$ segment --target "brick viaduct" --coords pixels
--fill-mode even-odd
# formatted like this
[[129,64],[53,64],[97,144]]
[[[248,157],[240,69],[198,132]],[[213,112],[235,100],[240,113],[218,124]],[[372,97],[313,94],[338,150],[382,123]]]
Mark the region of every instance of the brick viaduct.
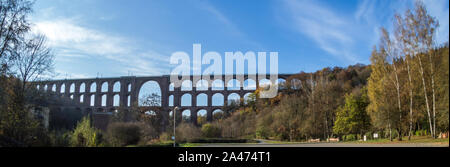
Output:
[[[216,109],[220,109],[224,106],[213,106],[212,101],[213,96],[220,93],[224,98],[224,105],[227,105],[227,97],[232,94],[237,94],[241,99],[248,93],[252,93],[256,88],[252,89],[244,89],[244,82],[251,80],[248,75],[222,75],[221,79],[215,79],[211,75],[209,80],[203,80],[197,76],[189,76],[181,82],[190,81],[191,86],[191,90],[182,90],[180,85],[174,87],[174,83],[170,83],[170,75],[164,75],[162,76],[155,76],[141,77],[131,76],[111,78],[75,79],[41,81],[35,83],[37,88],[42,91],[51,92],[63,97],[71,99],[76,104],[77,110],[96,113],[110,113],[120,108],[128,108],[139,103],[139,93],[141,88],[146,82],[153,81],[159,84],[161,92],[161,106],[156,107],[162,111],[163,118],[168,118],[169,114],[176,105],[179,109],[175,115],[181,115],[183,111],[190,110],[190,119],[195,123],[197,119],[197,112],[201,110],[206,110],[207,121],[212,121],[212,114]],[[207,105],[201,106],[197,106],[197,96],[202,94],[207,96]],[[191,95],[191,105],[185,106],[181,106],[181,97],[187,94]],[[291,77],[294,74],[278,74],[278,80],[283,80],[287,83],[291,83]],[[234,80],[239,81],[239,87],[231,90],[227,88],[230,80]],[[216,90],[212,88],[213,82],[218,82],[215,80],[220,80],[223,86],[221,90]],[[198,82],[208,82],[207,89],[197,90]],[[257,88],[263,77],[255,81]],[[266,75],[267,80],[270,75]],[[169,105],[169,101],[174,103]],[[179,76],[180,80],[183,77]],[[106,100],[101,99],[106,98]]]

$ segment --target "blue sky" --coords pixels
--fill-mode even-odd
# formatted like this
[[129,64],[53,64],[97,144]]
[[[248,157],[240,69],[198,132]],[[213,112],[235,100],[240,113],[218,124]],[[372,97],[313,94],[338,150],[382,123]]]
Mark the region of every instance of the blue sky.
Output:
[[[169,57],[173,52],[182,51],[192,54],[192,44],[197,43],[202,44],[202,52],[215,51],[223,55],[227,51],[279,52],[279,73],[294,73],[302,71],[311,72],[325,67],[342,66],[358,63],[368,64],[372,46],[378,43],[379,36],[378,32],[381,25],[390,28],[394,12],[403,13],[405,9],[412,7],[413,1],[388,1],[354,0],[344,1],[338,0],[328,1],[278,0],[257,1],[253,0],[244,1],[232,0],[224,1],[188,0],[184,1],[174,0],[134,0],[130,1],[120,0],[40,0],[36,2],[31,20],[34,24],[34,30],[47,35],[49,44],[53,49],[56,56],[55,70],[58,74],[58,78],[114,77],[132,75],[144,76],[169,74],[174,65],[169,65]],[[436,40],[440,43],[448,41],[449,0],[428,0],[424,2],[430,13],[441,22]]]

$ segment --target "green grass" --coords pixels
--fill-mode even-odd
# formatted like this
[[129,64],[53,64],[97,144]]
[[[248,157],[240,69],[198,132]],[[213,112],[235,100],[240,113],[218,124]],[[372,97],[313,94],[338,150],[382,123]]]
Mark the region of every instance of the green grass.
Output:
[[440,144],[444,144],[449,145],[449,139],[433,139],[432,137],[428,136],[412,136],[411,141],[410,139],[409,141],[407,136],[402,138],[402,141],[398,141],[398,139],[393,139],[393,141],[391,141],[388,139],[379,139],[364,141],[345,141],[345,143],[362,143],[381,144],[388,144],[407,143],[425,143]]
[[199,143],[183,143],[178,146],[180,147],[196,147],[200,145]]
[[274,144],[296,144],[307,143],[305,142],[292,142],[286,141],[272,140],[264,140],[265,143]]

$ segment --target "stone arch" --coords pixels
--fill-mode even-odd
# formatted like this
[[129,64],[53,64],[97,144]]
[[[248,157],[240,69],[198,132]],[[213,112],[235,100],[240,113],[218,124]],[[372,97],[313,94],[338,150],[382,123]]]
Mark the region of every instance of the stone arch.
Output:
[[213,109],[212,116],[213,120],[217,120],[222,119],[225,117],[223,110],[219,109],[215,109],[214,111]]
[[203,80],[199,80],[196,84],[196,90],[200,91],[204,91],[208,90],[209,85],[208,82],[208,81],[201,79]]
[[51,89],[53,92],[56,92],[56,84],[52,84]]
[[121,90],[121,86],[119,81],[116,81],[113,85],[113,92],[120,92]]
[[60,93],[65,93],[65,83],[62,83],[60,89]]
[[190,117],[191,119],[191,111],[188,109],[186,109],[182,111],[182,114],[181,112],[183,122],[190,122],[191,121]]
[[45,84],[44,89],[44,91],[47,91],[48,90],[48,86],[49,85]]
[[131,83],[127,85],[127,91],[130,92],[131,92]]
[[278,85],[278,89],[286,89],[287,87],[286,88],[287,84],[286,86],[286,80],[282,78],[280,78],[276,80],[276,84]]
[[70,86],[69,91],[70,93],[74,93],[75,91],[75,83],[71,83]]
[[240,95],[236,93],[232,93],[228,95],[227,100],[228,104],[226,105],[230,105],[234,103],[235,104],[239,105],[240,103]]
[[80,93],[84,93],[86,90],[86,85],[83,81],[83,83],[81,83],[79,91]]
[[244,81],[244,88],[242,89],[247,90],[256,90],[257,86],[256,85],[256,81],[252,79],[248,79]]
[[197,112],[197,124],[200,125],[201,125],[207,122],[207,110],[205,109],[199,109]]
[[120,106],[120,95],[116,94],[115,96],[114,94],[113,101],[113,106],[116,107]]
[[169,102],[169,106],[172,106],[170,107],[174,106],[174,95],[170,95],[168,101],[169,99],[168,104]]
[[296,78],[295,78],[291,80],[291,88],[297,90],[301,88],[301,80],[300,80]]
[[196,106],[207,106],[208,104],[208,95],[204,93],[201,93],[197,95],[196,100],[197,103]]
[[218,79],[217,79],[213,81],[211,85],[213,91],[214,90],[224,90],[224,82],[222,80]]
[[97,86],[96,82],[92,82],[94,83],[91,83],[90,88],[90,92],[96,92]]
[[220,93],[217,93],[213,95],[212,98],[212,106],[224,106],[224,95]]
[[192,95],[188,93],[187,93],[183,95],[182,94],[181,101],[181,106],[192,106]]
[[84,103],[84,95],[83,94],[79,96],[81,97],[78,99],[80,99],[80,103]]
[[131,105],[131,96],[129,94],[127,97],[127,106],[130,107]]
[[158,82],[156,81],[150,80],[145,82],[140,86],[138,96],[138,105],[141,106],[161,106],[161,101],[162,103],[161,96],[162,94],[160,86]]
[[107,106],[107,95],[105,94],[101,96],[101,106],[103,107]]
[[95,94],[92,94],[90,97],[90,106],[95,106]]
[[174,83],[170,83],[169,87],[169,91],[174,91]]
[[190,80],[184,80],[181,85],[181,91],[192,91],[192,81]]
[[259,81],[259,87],[264,89],[268,89],[272,84],[270,80],[265,78],[260,80]]
[[101,92],[108,92],[108,82],[106,81],[102,83],[101,86]]
[[250,99],[250,95],[253,93],[246,93],[243,97],[244,104],[249,104],[247,103],[251,100],[256,100],[254,99]]
[[227,90],[240,90],[241,86],[241,84],[239,80],[235,79],[232,79],[228,81],[227,86]]
[[74,99],[74,95],[72,93],[69,97],[71,97],[69,98],[73,100]]

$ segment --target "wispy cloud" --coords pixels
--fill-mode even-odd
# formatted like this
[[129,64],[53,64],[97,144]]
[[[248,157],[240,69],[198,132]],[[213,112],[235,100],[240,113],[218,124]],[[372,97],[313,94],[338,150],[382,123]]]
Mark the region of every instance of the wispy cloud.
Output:
[[[118,74],[123,75],[127,74],[127,72],[131,72],[135,75],[159,75],[168,73],[169,70],[168,55],[163,54],[155,50],[149,49],[142,51],[135,47],[135,42],[131,39],[117,35],[107,33],[93,29],[81,26],[76,19],[58,19],[54,20],[37,21],[33,29],[36,32],[42,33],[46,35],[50,46],[56,51],[57,61],[71,61],[82,58],[87,59],[97,58],[99,57],[119,63],[121,66],[109,69]],[[76,76],[87,76],[83,74],[73,74]]]
[[247,44],[258,49],[262,49],[263,47],[260,43],[253,40],[244,32],[232,21],[221,11],[218,9],[212,4],[207,1],[197,0],[199,1],[195,1],[199,7],[201,9],[207,12],[212,16],[219,22],[224,25],[225,28],[227,28],[229,33],[236,38],[237,38]]
[[312,1],[306,1],[286,0],[284,4],[285,9],[287,9],[288,14],[295,30],[312,39],[321,49],[334,56],[341,59],[346,62],[354,63],[358,62],[358,57],[351,52],[355,41],[351,37],[352,35],[349,31],[350,22],[340,16],[332,10],[316,3]]
[[439,22],[440,26],[438,30],[437,31],[436,37],[436,41],[439,44],[450,41],[449,40],[449,1],[447,0],[425,0],[423,1],[426,6],[428,10],[430,15],[436,17]]

